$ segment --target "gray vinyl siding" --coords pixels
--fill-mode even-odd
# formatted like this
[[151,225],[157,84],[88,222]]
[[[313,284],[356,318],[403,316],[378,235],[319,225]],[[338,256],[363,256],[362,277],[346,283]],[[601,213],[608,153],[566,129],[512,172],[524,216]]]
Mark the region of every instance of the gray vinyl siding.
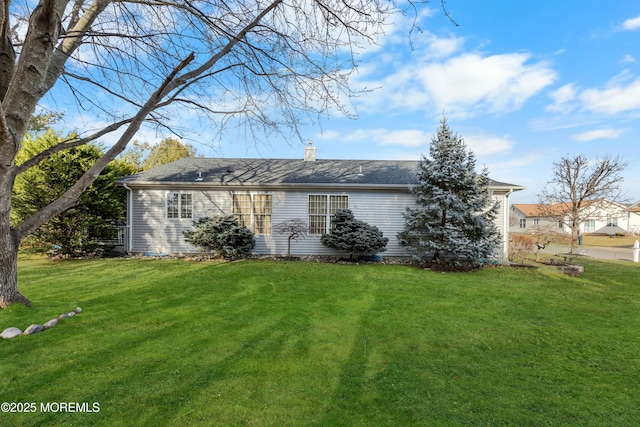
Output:
[[496,257],[503,259],[507,259],[508,255],[507,250],[508,250],[509,232],[508,234],[509,224],[508,193],[504,193],[494,192],[493,197],[494,201],[499,202],[499,207],[495,221],[501,235],[501,242],[500,247],[496,248],[494,252]]
[[[344,192],[336,191],[331,192],[321,191],[281,192],[281,197],[274,197],[273,218],[273,224],[290,219],[299,218],[308,223],[308,201],[309,195],[345,195],[349,197],[348,204],[355,217],[379,228],[389,240],[386,251],[379,255],[385,256],[407,256],[406,252],[398,245],[396,235],[404,226],[404,220],[402,214],[407,206],[414,203],[415,198],[408,191],[403,193],[395,192],[349,191]],[[339,255],[344,254],[321,245],[319,235],[306,235],[304,239],[299,239],[292,242],[291,255]],[[257,244],[255,249],[257,253],[286,254],[287,246],[287,237],[275,234],[264,239],[268,244],[266,248]],[[282,200],[282,204],[278,206],[275,202],[276,198]]]
[[[193,219],[170,219],[166,217],[166,194],[177,190],[154,190],[145,189],[132,191],[130,217],[131,246],[128,250],[133,253],[161,253],[182,254],[197,253],[198,249],[184,241],[183,232],[192,229],[193,221],[203,217],[232,213],[232,195],[235,191],[181,191],[193,194]],[[353,192],[265,191],[250,192],[272,194],[272,225],[295,218],[308,222],[308,195],[314,194],[349,195],[349,207],[356,217],[380,228],[389,240],[387,251],[381,254],[388,256],[402,256],[406,254],[397,242],[396,235],[404,225],[402,214],[408,204],[413,203],[414,198],[408,191],[404,193],[392,192],[369,192],[357,191]],[[323,246],[320,242],[320,236],[307,235],[302,239],[293,240],[291,248],[292,255],[336,255],[340,253]],[[282,255],[287,253],[287,236],[274,233],[270,235],[256,235],[256,246],[253,253],[260,254]]]
[[[187,191],[171,190],[146,190],[134,190],[132,195],[130,220],[131,246],[129,251],[133,253],[145,253],[149,252],[179,254],[197,253],[198,249],[187,243],[184,239],[183,232],[192,229],[193,221],[206,216],[218,215],[231,211],[231,197],[228,192]],[[170,219],[166,217],[166,195],[170,192],[176,192],[189,193],[193,195],[193,219]]]
[[[129,253],[140,253],[192,254],[199,250],[184,240],[183,232],[192,229],[192,221],[208,216],[232,214],[232,198],[233,190],[210,190],[134,189],[131,195],[129,212],[130,242]],[[408,255],[398,243],[397,235],[404,227],[403,214],[407,206],[415,206],[415,197],[408,191],[247,191],[256,194],[272,194],[272,225],[288,220],[299,218],[308,224],[308,198],[310,194],[345,195],[349,197],[349,206],[356,218],[378,227],[389,240],[386,251],[381,253],[382,256],[404,256]],[[167,219],[166,214],[166,194],[170,192],[192,193],[193,197],[193,219]],[[291,249],[292,255],[345,255],[321,245],[319,235],[307,235],[292,242]],[[287,236],[273,233],[269,235],[256,235],[254,254],[285,255],[287,251]],[[504,195],[495,195],[501,202],[501,209],[497,220],[502,233],[505,229],[505,215],[509,215],[504,209],[505,204]],[[504,253],[504,246],[499,250]]]

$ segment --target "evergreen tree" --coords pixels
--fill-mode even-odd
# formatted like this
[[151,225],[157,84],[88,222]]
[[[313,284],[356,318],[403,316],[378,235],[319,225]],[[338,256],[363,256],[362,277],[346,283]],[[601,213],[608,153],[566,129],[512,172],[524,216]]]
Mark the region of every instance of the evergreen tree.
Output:
[[484,260],[492,255],[500,240],[499,232],[494,222],[499,206],[498,201],[494,202],[488,189],[489,183],[488,173],[485,168],[480,174],[475,172],[476,160],[474,154],[467,148],[463,140],[457,135],[452,134],[445,118],[430,145],[430,158],[421,157],[417,172],[419,183],[412,190],[417,198],[417,208],[407,208],[405,215],[405,230],[398,235],[401,245],[407,248],[417,263],[440,270],[469,270],[479,268]]
[[[114,238],[117,230],[113,226],[115,222],[125,219],[125,189],[116,186],[116,180],[136,171],[122,160],[116,160],[106,167],[95,181],[81,196],[78,203],[73,207],[46,222],[33,234],[30,243],[40,246],[56,245],[60,247],[58,252],[64,255],[82,254],[96,250],[96,241]],[[60,196],[90,167],[102,156],[103,150],[93,143],[67,149],[51,156],[40,163],[17,176],[13,190],[11,218],[12,223],[17,223],[28,217]],[[52,128],[45,127],[27,135],[17,158],[18,163],[22,163],[48,148],[66,140],[73,140],[76,135],[60,136]]]
[[337,209],[332,220],[332,228],[330,233],[321,235],[321,243],[325,246],[345,251],[353,258],[354,253],[374,254],[385,251],[388,240],[378,228],[360,220],[356,220],[350,209]]
[[212,217],[205,217],[193,222],[194,230],[182,232],[186,241],[206,251],[211,251],[220,256],[227,259],[232,259],[240,257],[248,253],[254,248],[255,244],[254,234],[247,228],[239,224],[238,220],[232,216],[216,216]]

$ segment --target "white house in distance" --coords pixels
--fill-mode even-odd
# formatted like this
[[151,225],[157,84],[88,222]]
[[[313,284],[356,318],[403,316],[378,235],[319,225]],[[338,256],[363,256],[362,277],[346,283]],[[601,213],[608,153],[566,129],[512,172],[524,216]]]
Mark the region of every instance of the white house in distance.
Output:
[[628,220],[629,227],[628,231],[634,236],[640,235],[640,200],[634,204],[628,207],[626,211]]
[[[580,231],[584,234],[591,233],[613,235],[617,233],[627,233],[638,234],[640,230],[640,202],[629,207],[609,200],[600,200],[596,202],[585,203],[585,209],[592,211],[584,214],[588,217],[580,226]],[[512,204],[511,209],[510,232],[517,233],[528,233],[543,229],[563,233],[570,233],[570,228],[556,217],[552,216],[554,213],[559,214],[566,209],[566,204],[559,203],[554,205],[526,204]]]
[[[399,244],[396,236],[404,227],[403,213],[408,206],[415,206],[415,197],[409,188],[417,182],[417,161],[369,160],[316,160],[316,148],[310,145],[305,150],[304,159],[186,158],[124,178],[118,182],[128,190],[126,252],[148,254],[184,254],[197,253],[198,249],[185,241],[183,232],[192,229],[193,220],[218,215],[233,215],[254,232],[256,241],[255,254],[282,255],[287,253],[287,236],[272,232],[272,225],[293,219],[301,219],[309,226],[306,238],[293,241],[291,255],[343,255],[337,251],[324,247],[320,242],[320,236],[329,231],[331,216],[338,208],[349,208],[355,217],[379,228],[389,240],[384,256],[406,256],[407,252]],[[492,181],[490,187],[494,198],[500,202],[501,209],[497,220],[503,243],[495,255],[506,260],[509,228],[509,194],[525,187]]]

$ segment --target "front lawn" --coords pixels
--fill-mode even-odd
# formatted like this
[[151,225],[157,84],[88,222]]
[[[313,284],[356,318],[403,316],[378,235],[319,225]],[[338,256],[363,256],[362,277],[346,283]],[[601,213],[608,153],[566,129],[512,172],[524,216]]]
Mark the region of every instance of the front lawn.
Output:
[[[127,259],[54,262],[38,259],[20,261],[20,289],[34,302],[31,309],[16,305],[0,312],[0,331],[13,325],[24,329],[31,323],[42,323],[79,305],[84,312],[43,333],[0,341],[0,402],[36,403],[36,413],[0,413],[0,425],[236,425],[453,426],[458,425],[587,426],[640,424],[640,407],[637,403],[640,386],[640,266],[632,263],[585,260],[586,273],[577,279],[548,270],[496,268],[473,273],[439,273],[392,265],[340,265],[305,262],[244,261],[226,263]],[[42,411],[40,405],[53,402],[99,403],[99,412],[81,413]]]

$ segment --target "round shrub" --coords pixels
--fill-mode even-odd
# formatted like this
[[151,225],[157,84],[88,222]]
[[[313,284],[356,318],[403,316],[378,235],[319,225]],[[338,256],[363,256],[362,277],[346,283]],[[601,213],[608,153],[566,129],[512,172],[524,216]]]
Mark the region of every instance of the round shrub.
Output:
[[205,217],[193,222],[194,231],[184,231],[185,240],[195,246],[207,251],[211,251],[220,256],[227,259],[234,259],[246,254],[254,248],[255,242],[253,233],[245,227],[239,224],[237,220],[232,216],[217,216],[213,217]]
[[368,254],[373,255],[385,251],[388,240],[378,228],[363,221],[355,219],[353,213],[348,209],[337,209],[332,222],[332,228],[330,233],[321,235],[321,243],[325,246],[336,249],[342,250],[350,254],[351,259],[354,253]]

